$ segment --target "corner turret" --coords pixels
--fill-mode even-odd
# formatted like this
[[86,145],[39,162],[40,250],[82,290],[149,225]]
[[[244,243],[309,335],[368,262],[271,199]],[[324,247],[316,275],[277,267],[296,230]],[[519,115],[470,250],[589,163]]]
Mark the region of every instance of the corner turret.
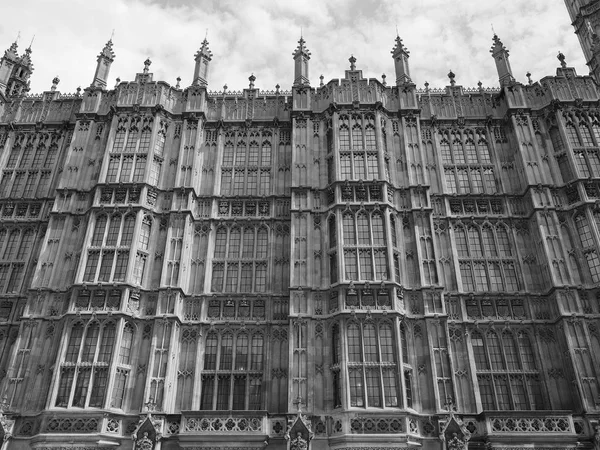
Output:
[[201,47],[195,55],[195,66],[192,85],[197,86],[206,86],[208,82],[209,65],[213,55],[209,48],[209,44],[206,38],[202,41]]
[[29,89],[29,81],[33,68],[31,57],[31,46],[27,48],[22,56],[18,56],[18,46],[16,41],[5,52],[4,56],[0,60],[0,92],[6,96],[19,96],[25,94]]
[[106,88],[111,65],[116,55],[113,50],[113,44],[111,38],[106,44],[98,56],[97,61],[97,65],[93,81],[90,87]]
[[490,50],[490,52],[494,58],[499,78],[500,86],[512,85],[515,81],[509,61],[509,52],[495,33],[493,39],[493,45]]
[[293,58],[295,62],[295,69],[293,86],[310,85],[309,76],[308,69],[309,71],[308,62],[310,59],[311,54],[309,50],[305,46],[306,41],[301,36],[298,42],[298,45],[296,49],[293,54]]

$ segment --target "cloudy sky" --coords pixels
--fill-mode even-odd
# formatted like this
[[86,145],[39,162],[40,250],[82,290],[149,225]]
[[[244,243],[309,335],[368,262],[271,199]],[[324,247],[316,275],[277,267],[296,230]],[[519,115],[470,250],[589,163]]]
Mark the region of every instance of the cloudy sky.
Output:
[[0,22],[0,49],[9,47],[20,31],[19,50],[25,50],[34,34],[32,92],[37,93],[50,89],[52,77],[59,75],[61,92],[72,92],[79,86],[85,88],[92,80],[98,54],[115,29],[113,41],[117,57],[111,68],[109,86],[114,85],[115,79],[130,80],[143,68],[143,61],[150,56],[155,77],[173,84],[180,75],[182,87],[189,85],[193,74],[193,56],[208,30],[208,38],[213,55],[209,85],[209,90],[221,90],[226,83],[231,91],[248,87],[248,75],[255,73],[257,88],[272,90],[276,84],[288,90],[293,80],[293,52],[302,29],[312,56],[310,63],[311,85],[318,85],[321,73],[326,80],[343,77],[351,53],[357,58],[357,66],[366,76],[380,78],[384,72],[390,84],[394,82],[393,61],[390,55],[397,29],[410,53],[411,76],[419,88],[428,80],[432,88],[448,85],[447,72],[454,70],[458,84],[471,87],[481,80],[485,86],[497,86],[497,78],[494,62],[490,54],[492,26],[511,53],[510,60],[516,80],[526,82],[525,72],[531,71],[533,80],[554,74],[558,63],[556,55],[560,49],[566,56],[568,64],[584,75],[588,71],[563,0],[513,0],[502,2],[486,0],[301,0],[270,1],[266,0],[20,0],[16,2],[3,2],[2,15],[11,19]]

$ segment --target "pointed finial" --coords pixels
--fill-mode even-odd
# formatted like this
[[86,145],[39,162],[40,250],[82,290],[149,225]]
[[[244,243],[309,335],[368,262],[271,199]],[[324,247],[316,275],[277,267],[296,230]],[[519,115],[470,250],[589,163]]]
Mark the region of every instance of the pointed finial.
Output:
[[31,49],[36,36],[35,37],[35,33],[32,38],[29,46],[27,50],[29,50],[30,53],[31,51]]
[[79,97],[81,94],[81,90],[82,90],[80,86],[78,86],[76,90],[76,95]]
[[57,76],[52,80],[52,84],[51,91],[55,91],[57,87],[58,83],[59,85],[60,80],[58,76]]
[[113,38],[114,38],[115,30],[113,27],[111,34],[111,36],[109,40],[110,41],[112,42]]
[[426,80],[424,84],[425,88],[425,91],[428,92],[429,90],[429,84]]
[[177,83],[176,84],[176,89],[179,89],[180,87],[181,77],[178,76],[176,79]]
[[491,24],[491,28],[494,35],[496,35],[493,24]]
[[324,81],[323,83],[324,78],[325,77],[321,74],[319,78],[320,78],[320,87],[323,87],[324,85]]
[[115,88],[118,86],[121,81],[120,77],[117,77],[116,80]]
[[478,83],[477,83],[479,91],[483,91],[482,84],[481,80],[480,82],[479,80]]
[[398,39],[399,37],[398,25],[396,23],[396,32]]
[[278,84],[277,83],[275,87],[276,89],[276,93],[279,93],[280,91],[280,85]]
[[256,79],[256,78],[253,73],[252,73],[250,77],[248,78],[250,83],[249,84],[249,89],[254,89],[254,83]]
[[564,54],[560,51],[559,50],[557,57],[557,58],[560,62],[562,68],[566,68],[567,66],[565,59],[565,58]]
[[451,86],[454,86],[456,82],[455,81],[455,74],[450,70],[448,74],[448,79],[449,77]]
[[350,66],[350,70],[354,71],[356,67],[355,65],[356,61],[356,59],[352,54],[350,58],[349,57]]
[[144,62],[144,66],[143,73],[146,74],[149,72],[149,68],[152,62],[151,62],[150,58],[147,58]]
[[19,29],[15,42],[16,43],[18,44],[19,41],[21,36],[20,30]]
[[384,87],[385,86],[387,85],[386,79],[386,75],[384,74],[381,75],[382,79],[382,83]]
[[530,85],[532,84],[531,73],[528,71],[526,74],[526,76],[528,80],[528,84]]
[[206,28],[205,33],[205,37],[204,39],[206,42],[208,33],[208,28]]
[[300,29],[301,33],[300,31],[301,38],[302,40],[303,36],[303,28],[301,25],[301,31]]

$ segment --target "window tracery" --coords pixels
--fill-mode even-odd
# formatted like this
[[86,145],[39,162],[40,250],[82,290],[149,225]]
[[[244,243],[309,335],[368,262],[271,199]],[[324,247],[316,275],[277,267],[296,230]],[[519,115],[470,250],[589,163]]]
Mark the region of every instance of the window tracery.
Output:
[[497,192],[495,176],[486,135],[483,130],[475,130],[467,129],[462,131],[456,130],[440,130],[440,150],[448,192],[460,194],[479,193],[493,194]]
[[205,342],[204,368],[202,374],[201,402],[200,410],[257,410],[262,409],[262,385],[264,350],[264,337],[259,331],[235,330],[224,329],[208,332]]
[[364,115],[354,114],[350,117],[344,114],[339,116],[339,150],[341,177],[342,180],[365,180],[378,179],[379,175],[378,156],[375,129],[375,117],[371,114]]
[[[113,357],[116,335],[116,324],[113,320],[103,321],[93,320],[88,323],[78,322],[72,325],[64,355],[61,359],[59,380],[55,403],[56,407],[77,407],[81,408],[94,407],[100,408],[105,407],[108,384],[110,363]],[[133,332],[132,325],[125,324],[123,338],[120,343],[119,355],[117,367],[117,380],[122,379],[125,384],[130,368],[129,363]],[[121,385],[116,381],[111,399],[111,407],[121,407],[125,390],[125,385]]]
[[[397,362],[395,357],[394,334],[392,324],[384,320],[378,321],[368,320],[363,322],[351,321],[346,324],[346,340],[349,395],[350,407],[374,408],[395,407],[399,406],[398,397]],[[338,337],[334,330],[333,339],[334,348],[338,349],[334,354],[334,365],[339,359],[338,354],[339,350]],[[334,383],[336,378],[334,373]]]
[[136,218],[133,213],[124,215],[117,213],[109,216],[103,213],[97,216],[95,222],[87,257],[83,278],[84,282],[108,282],[125,281]]
[[246,226],[242,227],[234,225],[230,227],[222,226],[218,227],[216,231],[214,256],[212,270],[212,292],[264,292],[266,288],[268,238],[268,229],[264,226]]
[[369,212],[362,210],[356,212],[348,210],[342,214],[344,263],[344,279],[353,281],[368,280],[385,280],[389,279],[387,256],[386,236],[383,213],[379,211]]
[[502,291],[516,291],[520,288],[517,276],[517,263],[513,254],[512,247],[507,228],[501,223],[494,225],[486,223],[481,226],[474,224],[465,225],[459,224],[454,229],[455,243],[458,257],[463,290],[467,292]]
[[23,281],[25,269],[25,264],[29,257],[32,247],[35,234],[34,230],[30,229],[10,228],[0,228],[0,293],[13,294],[19,292]]
[[112,148],[109,157],[109,161],[106,176],[106,183],[139,183],[144,181],[145,174],[152,133],[153,122],[153,118],[149,116],[145,117],[128,117],[124,116],[119,118],[116,132]]
[[471,341],[480,393],[481,404],[484,410],[533,410],[544,409],[543,387],[530,338],[526,331],[519,331],[515,333],[507,329],[500,333],[490,329],[485,335],[478,331],[471,333]]
[[266,129],[261,131],[230,131],[225,133],[225,142],[222,162],[221,183],[221,195],[246,195],[250,196],[263,195],[269,195],[271,190],[272,141],[272,133]]
[[575,216],[574,220],[577,232],[582,246],[583,252],[593,282],[600,282],[600,259],[598,256],[596,243],[593,231],[585,214],[581,213]]
[[44,197],[48,195],[48,190],[50,183],[51,174],[57,159],[61,135],[58,133],[54,134],[46,133],[26,133],[17,133],[8,158],[0,184],[0,195],[4,197],[23,198]]

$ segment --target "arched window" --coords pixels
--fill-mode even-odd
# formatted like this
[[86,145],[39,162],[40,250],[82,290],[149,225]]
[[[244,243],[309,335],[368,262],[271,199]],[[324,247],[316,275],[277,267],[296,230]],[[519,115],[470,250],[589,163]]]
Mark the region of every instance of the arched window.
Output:
[[217,350],[218,338],[216,333],[209,333],[206,339],[205,349],[205,353],[204,370],[216,370]]
[[534,357],[530,339],[527,333],[521,332],[518,337],[519,352],[520,352],[523,368],[524,370],[528,370],[532,371],[537,370]]
[[454,231],[455,236],[456,240],[456,246],[459,257],[469,257],[469,248],[467,240],[467,236],[464,227],[461,226],[457,226]]
[[152,221],[149,216],[144,216],[141,227],[140,231],[139,240],[138,239],[140,249],[146,251],[148,250],[150,238]]
[[123,230],[120,242],[120,246],[131,246],[135,225],[136,218],[134,214],[128,214],[125,218]]
[[3,259],[7,260],[11,260],[14,258],[17,246],[18,246],[20,231],[18,230],[14,230],[10,233],[4,253]]
[[233,352],[233,335],[230,333],[226,333],[222,336],[221,343],[221,355],[219,363],[219,370],[231,370],[232,366]]
[[255,232],[254,228],[245,227],[243,237],[242,254],[242,258],[252,258],[254,255],[254,237]]
[[363,327],[363,345],[365,358],[365,362],[374,362],[378,360],[377,347],[377,339],[374,324],[365,324]]
[[357,225],[358,245],[370,245],[370,234],[368,218],[365,212],[360,212],[357,216]]
[[256,258],[267,258],[268,236],[268,231],[266,227],[260,227],[258,230],[257,241]]
[[241,236],[241,232],[239,228],[235,227],[230,230],[229,243],[228,258],[236,258],[239,256]]
[[348,127],[345,125],[341,125],[339,131],[339,135],[340,151],[346,151],[350,150],[350,139]]
[[384,226],[383,219],[382,215],[378,213],[374,213],[371,217],[372,225],[373,245],[377,245],[381,246],[386,245],[385,232]]
[[328,219],[329,237],[329,248],[335,248],[337,244],[336,239],[336,222],[335,215],[333,215]]
[[505,365],[503,360],[501,344],[499,339],[496,333],[492,331],[488,333],[487,337],[487,341],[490,360],[492,370],[501,370],[505,369]]
[[566,132],[568,140],[568,141],[572,147],[573,146],[577,147],[581,145],[581,143],[578,135],[574,125],[571,123],[567,123],[566,128]]
[[584,248],[588,248],[594,245],[594,241],[590,227],[586,217],[582,213],[575,217],[575,222],[578,234],[581,240],[582,245]]
[[21,241],[17,255],[17,259],[23,260],[28,256],[30,251],[33,240],[33,236],[34,232],[31,230],[27,230],[24,234]]
[[468,231],[469,243],[469,249],[471,257],[479,257],[483,256],[483,253],[480,239],[479,230],[475,227],[469,227]]
[[590,130],[586,122],[582,121],[579,125],[579,130],[581,134],[582,144],[583,146],[588,147],[592,147],[595,145],[594,144]]
[[451,151],[449,142],[444,138],[440,143],[440,147],[442,159],[443,164],[451,164],[453,163],[452,158],[452,153]]
[[251,361],[251,370],[255,371],[259,371],[263,370],[263,337],[260,333],[255,333],[252,338]]
[[79,323],[73,325],[64,360],[61,364],[58,391],[54,406],[63,407],[103,407],[105,400],[108,381],[108,371],[114,349],[115,337],[115,322],[108,322],[102,325],[96,321],[90,323],[84,331],[83,324]]
[[368,150],[376,149],[376,138],[375,131],[374,127],[370,124],[365,127],[365,148]]
[[134,330],[133,326],[129,323],[127,323],[124,328],[123,333],[120,344],[119,357],[119,364],[129,365],[131,356],[131,349],[133,342]]
[[344,244],[349,245],[355,245],[356,243],[355,229],[354,218],[353,214],[349,213],[345,213],[343,216],[343,234]]
[[493,230],[489,226],[485,226],[482,230],[482,234],[485,252],[485,256],[490,257],[494,257],[498,256],[495,243]]
[[224,227],[219,227],[217,230],[215,244],[215,258],[224,258],[225,256],[227,240],[227,229]]
[[473,349],[475,361],[476,366],[477,370],[489,370],[489,366],[486,355],[484,343],[482,336],[477,332],[473,332],[471,338],[471,344]]
[[106,246],[116,246],[117,244],[120,231],[121,223],[121,217],[118,213],[110,217],[110,223],[106,240]]
[[398,246],[397,238],[396,225],[396,221],[394,217],[390,215],[390,229],[392,241],[393,246],[396,247]]
[[515,343],[514,338],[511,332],[505,331],[502,334],[502,342],[506,358],[506,362],[508,370],[517,370],[521,368],[518,357]]
[[354,362],[362,362],[362,356],[360,340],[360,332],[359,327],[356,323],[351,323],[348,327],[348,355],[349,361]]
[[363,148],[362,134],[362,128],[359,124],[355,124],[352,128],[352,148],[355,149],[359,149]]
[[512,257],[512,252],[509,237],[506,228],[502,225],[499,224],[496,228],[496,234],[498,241],[498,247],[500,256],[505,257]]

